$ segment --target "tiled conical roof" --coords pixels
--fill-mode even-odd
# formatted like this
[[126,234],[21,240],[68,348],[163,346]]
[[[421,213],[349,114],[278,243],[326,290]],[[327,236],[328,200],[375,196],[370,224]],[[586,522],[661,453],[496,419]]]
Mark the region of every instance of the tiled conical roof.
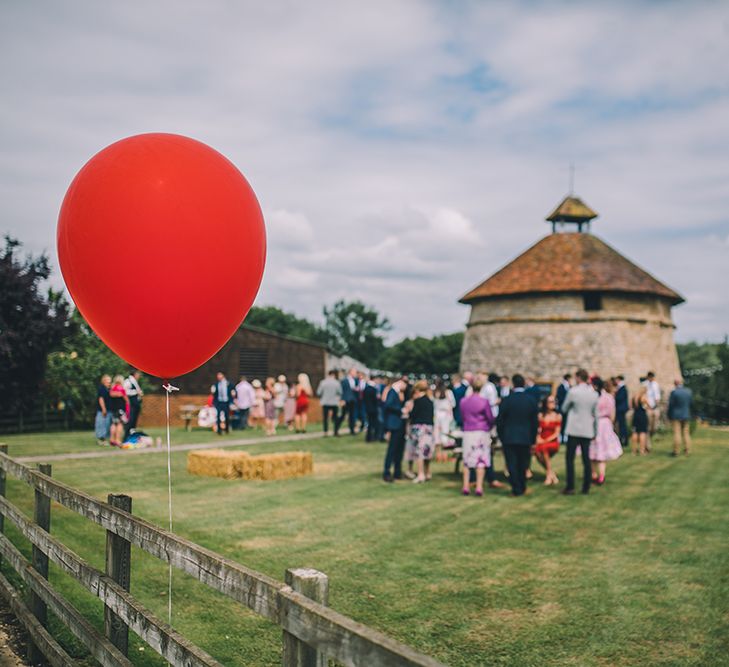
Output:
[[595,291],[652,294],[670,299],[674,305],[684,301],[683,297],[640,268],[603,241],[591,234],[579,233],[554,233],[545,237],[461,298],[461,303],[469,303],[485,298],[522,294]]
[[597,217],[598,214],[583,202],[580,198],[568,194],[562,201],[545,220],[552,222],[587,222]]

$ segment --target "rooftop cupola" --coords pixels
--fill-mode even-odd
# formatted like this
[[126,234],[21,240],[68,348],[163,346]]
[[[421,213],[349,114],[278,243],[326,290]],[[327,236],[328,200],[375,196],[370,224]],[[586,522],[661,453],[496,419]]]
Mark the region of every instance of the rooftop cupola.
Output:
[[581,199],[570,194],[563,199],[562,201],[545,220],[552,224],[552,232],[564,231],[571,232],[575,229],[567,225],[577,225],[577,232],[583,232],[583,226],[586,226],[585,232],[590,232],[590,221],[599,215],[585,204]]

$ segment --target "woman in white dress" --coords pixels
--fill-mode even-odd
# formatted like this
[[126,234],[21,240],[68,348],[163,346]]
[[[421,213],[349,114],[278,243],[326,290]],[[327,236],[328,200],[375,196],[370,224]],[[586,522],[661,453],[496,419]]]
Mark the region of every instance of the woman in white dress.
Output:
[[444,461],[446,456],[443,450],[443,446],[450,444],[450,439],[447,435],[450,433],[453,420],[453,413],[456,403],[453,393],[446,385],[443,380],[438,380],[435,387],[434,394],[434,400],[435,420],[434,431],[436,450],[436,461]]

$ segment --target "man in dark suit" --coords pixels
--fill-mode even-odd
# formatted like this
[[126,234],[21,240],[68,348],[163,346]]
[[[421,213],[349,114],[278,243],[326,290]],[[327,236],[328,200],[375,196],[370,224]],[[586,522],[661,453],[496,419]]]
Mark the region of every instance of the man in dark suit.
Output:
[[541,391],[538,385],[536,385],[534,378],[528,376],[525,380],[525,392],[533,398],[538,405],[541,401]]
[[452,392],[455,400],[455,404],[453,412],[454,420],[458,428],[462,428],[462,420],[459,407],[461,401],[465,396],[470,386],[470,381],[473,377],[470,372],[465,372],[462,378],[459,374],[453,374],[452,379],[453,383]]
[[383,481],[387,482],[402,479],[402,469],[401,469],[405,443],[405,422],[402,415],[404,394],[406,383],[401,379],[395,381],[388,390],[384,403],[384,425],[388,439],[388,445],[385,456],[383,476]]
[[359,382],[356,369],[351,368],[349,372],[341,382],[342,392],[342,404],[343,408],[340,414],[338,422],[337,432],[346,415],[348,418],[349,429],[351,435],[355,435],[355,429],[357,402],[359,393]]
[[629,407],[629,396],[627,387],[623,375],[617,375],[617,389],[615,394],[616,412],[616,418],[621,445],[625,448],[628,444],[628,437],[627,414]]
[[497,429],[499,437],[502,443],[509,473],[509,478],[512,488],[512,495],[521,497],[526,491],[526,473],[529,467],[532,447],[536,441],[538,426],[538,406],[534,398],[525,392],[525,381],[523,376],[517,374],[512,377],[513,391],[501,402],[497,422]]
[[561,412],[562,405],[571,386],[571,382],[572,376],[568,373],[563,376],[562,380],[557,388],[555,397],[556,401],[556,408],[558,412]]
[[562,416],[562,425],[560,438],[563,443],[566,442],[565,429],[566,421],[566,416],[562,411],[562,406],[568,392],[572,385],[572,375],[568,373],[563,376],[562,380],[557,388],[555,397],[556,403],[556,409]]
[[380,401],[379,398],[378,388],[374,381],[368,379],[362,391],[362,399],[367,423],[366,442],[373,442],[377,440],[380,426],[379,423],[378,410]]
[[222,372],[218,372],[216,378],[216,383],[211,386],[211,393],[213,396],[213,403],[216,411],[217,433],[222,436],[223,430],[229,434],[230,424],[230,403],[235,395],[234,389]]

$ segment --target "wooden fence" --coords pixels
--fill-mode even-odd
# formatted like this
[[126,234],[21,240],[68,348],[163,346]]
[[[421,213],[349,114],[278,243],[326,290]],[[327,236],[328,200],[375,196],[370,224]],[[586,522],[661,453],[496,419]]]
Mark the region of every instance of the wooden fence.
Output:
[[[104,666],[132,665],[127,656],[129,628],[171,664],[195,667],[221,664],[144,607],[130,593],[132,544],[189,575],[279,625],[283,631],[283,667],[326,666],[328,658],[347,666],[400,665],[437,666],[441,663],[328,608],[328,577],[319,571],[304,569],[288,569],[285,584],[230,560],[131,514],[132,498],[122,495],[110,495],[106,503],[51,478],[51,465],[43,464],[36,471],[7,456],[7,446],[0,444],[0,556],[10,564],[31,591],[27,602],[0,573],[0,591],[30,635],[29,656],[34,661],[43,656],[53,667],[72,666],[74,662],[47,630],[47,610],[51,610]],[[51,499],[106,529],[106,572],[97,570],[51,535]],[[104,602],[105,630],[103,635],[48,583],[49,560]],[[26,483],[35,490],[34,518],[30,519],[4,497],[7,474]],[[9,519],[32,545],[31,563],[3,533],[5,519]]]
[[67,430],[74,426],[74,417],[70,410],[62,410],[50,409],[44,403],[30,411],[11,412],[0,415],[0,433],[6,434],[30,432]]

